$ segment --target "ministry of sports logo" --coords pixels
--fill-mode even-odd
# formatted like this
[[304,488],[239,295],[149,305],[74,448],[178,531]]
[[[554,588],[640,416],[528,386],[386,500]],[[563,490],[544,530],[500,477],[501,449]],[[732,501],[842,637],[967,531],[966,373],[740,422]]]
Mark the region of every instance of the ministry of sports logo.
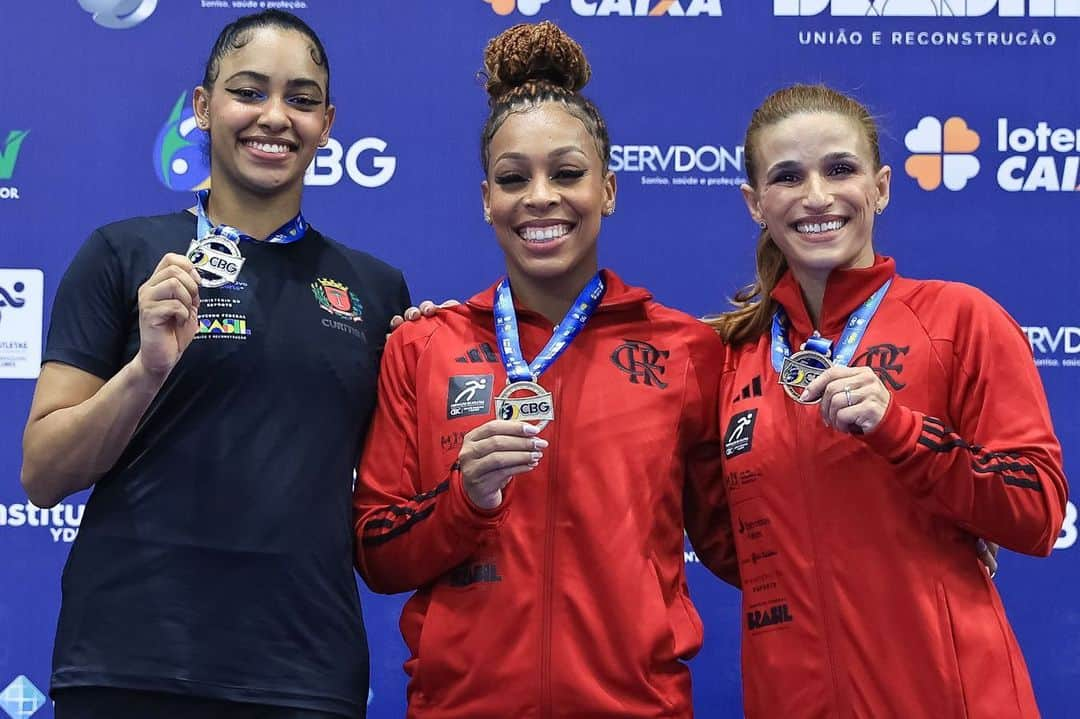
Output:
[[980,170],[979,159],[973,154],[980,146],[980,136],[960,117],[950,117],[943,123],[937,117],[927,116],[921,119],[916,127],[905,135],[905,144],[909,152],[914,153],[905,161],[905,172],[915,179],[923,190],[932,191],[937,189],[943,184],[948,189],[954,191],[962,190]]

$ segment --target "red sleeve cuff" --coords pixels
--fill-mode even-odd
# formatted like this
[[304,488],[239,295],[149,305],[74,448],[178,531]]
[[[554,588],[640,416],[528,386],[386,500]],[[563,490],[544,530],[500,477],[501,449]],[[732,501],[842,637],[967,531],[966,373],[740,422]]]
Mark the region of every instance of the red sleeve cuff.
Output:
[[470,499],[464,489],[463,481],[460,469],[455,466],[451,471],[449,489],[454,509],[454,514],[475,528],[480,530],[497,528],[505,519],[508,513],[508,506],[514,494],[513,489],[513,480],[503,489],[503,498],[500,505],[491,509],[480,508]]
[[900,462],[911,453],[920,430],[920,422],[914,411],[902,405],[893,396],[882,419],[874,430],[868,433],[857,436],[873,450],[891,462]]

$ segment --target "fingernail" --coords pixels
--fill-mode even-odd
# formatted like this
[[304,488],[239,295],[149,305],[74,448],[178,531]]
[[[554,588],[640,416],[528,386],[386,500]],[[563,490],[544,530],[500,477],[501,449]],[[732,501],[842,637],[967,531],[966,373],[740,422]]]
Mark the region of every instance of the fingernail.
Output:
[[539,462],[538,460],[534,461],[530,461],[529,465],[528,465],[530,469],[534,468],[538,466]]
[[540,452],[532,452],[530,455],[532,463],[537,463],[542,458],[543,454]]
[[545,440],[537,437],[532,440],[532,445],[534,449],[543,449],[547,447],[549,443]]
[[522,423],[523,433],[528,436],[532,436],[537,435],[541,431],[539,427],[535,425],[528,423]]

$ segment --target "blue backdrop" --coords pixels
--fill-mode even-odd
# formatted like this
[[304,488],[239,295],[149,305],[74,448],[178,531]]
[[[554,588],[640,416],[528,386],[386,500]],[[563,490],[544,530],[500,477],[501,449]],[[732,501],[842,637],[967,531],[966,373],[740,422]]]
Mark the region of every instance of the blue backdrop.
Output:
[[[222,25],[240,13],[274,5],[299,13],[322,35],[331,57],[338,118],[332,141],[310,169],[304,211],[324,232],[404,268],[415,298],[466,297],[498,276],[502,259],[480,213],[478,138],[487,99],[476,77],[485,41],[513,22],[555,19],[584,45],[596,73],[588,91],[609,119],[619,183],[618,214],[603,224],[602,261],[669,304],[693,313],[716,311],[737,286],[749,280],[756,232],[736,190],[743,177],[741,138],[752,109],[777,85],[820,80],[856,94],[876,112],[883,130],[883,154],[894,170],[893,201],[879,224],[878,249],[897,258],[904,275],[967,281],[988,290],[1026,328],[1039,363],[1069,471],[1076,467],[1080,435],[1080,317],[1076,315],[1077,217],[1080,159],[1080,94],[1076,93],[1080,0],[310,0],[287,2],[212,0],[5,0],[0,11],[0,77],[0,364],[0,709],[15,718],[53,716],[40,691],[47,689],[61,568],[78,527],[85,496],[74,496],[49,513],[29,507],[18,483],[21,433],[31,399],[43,332],[59,278],[83,239],[98,225],[132,215],[161,213],[192,205],[190,190],[208,178],[188,107],[211,43]],[[1072,503],[1056,552],[1048,561],[1003,553],[998,583],[1025,653],[1045,717],[1075,717],[1080,655],[1075,507]],[[706,647],[693,664],[697,713],[703,717],[740,717],[737,595],[691,563],[690,587],[707,625]],[[373,658],[371,717],[403,716],[405,651],[396,629],[401,598],[364,594]]]

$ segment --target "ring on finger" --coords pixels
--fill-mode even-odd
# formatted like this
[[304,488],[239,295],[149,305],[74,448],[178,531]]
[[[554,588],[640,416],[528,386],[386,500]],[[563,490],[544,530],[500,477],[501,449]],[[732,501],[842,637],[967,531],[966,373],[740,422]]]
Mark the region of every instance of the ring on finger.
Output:
[[853,401],[851,393],[851,386],[845,386],[843,390],[845,396],[846,404],[849,408],[853,405]]

